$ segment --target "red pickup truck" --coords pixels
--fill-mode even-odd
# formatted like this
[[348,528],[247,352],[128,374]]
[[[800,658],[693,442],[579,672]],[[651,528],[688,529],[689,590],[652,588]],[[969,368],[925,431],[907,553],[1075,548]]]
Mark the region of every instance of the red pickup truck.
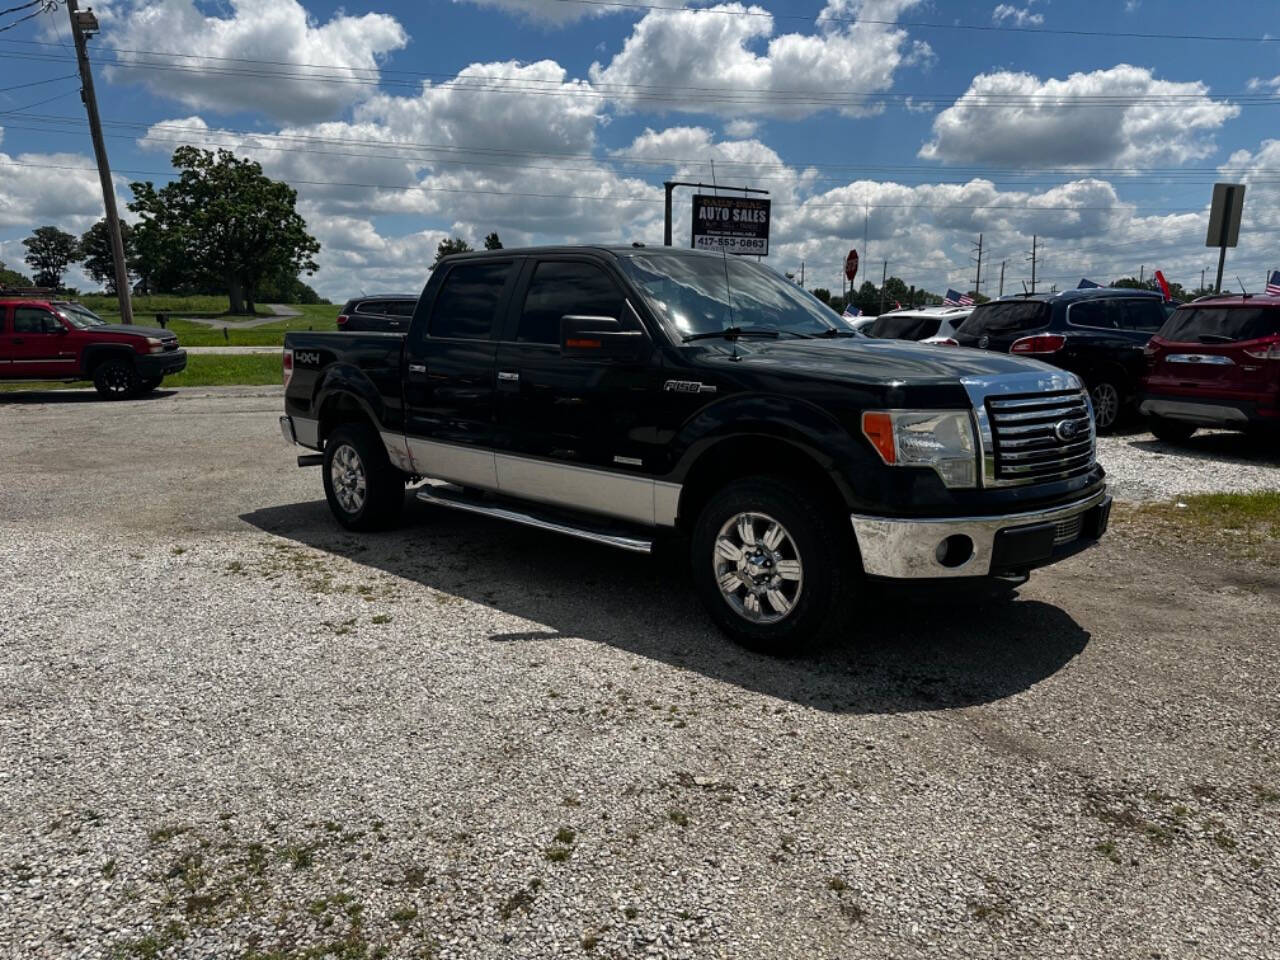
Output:
[[109,399],[128,399],[154,390],[168,374],[178,373],[186,367],[186,356],[173,332],[131,325],[110,325],[81,305],[69,302],[32,299],[0,300],[0,380],[72,381],[91,380],[100,394]]

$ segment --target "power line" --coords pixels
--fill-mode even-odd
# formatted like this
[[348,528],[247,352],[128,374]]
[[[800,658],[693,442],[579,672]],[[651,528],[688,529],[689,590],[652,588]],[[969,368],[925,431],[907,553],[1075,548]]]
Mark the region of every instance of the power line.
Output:
[[[0,26],[0,33],[8,31],[15,28],[23,23],[40,16],[43,10],[35,10],[35,11],[8,24]],[[29,4],[24,7],[12,9],[24,9],[32,5]],[[41,3],[41,0],[36,1]]]
[[1274,43],[1280,41],[1280,37],[1250,37],[1234,35],[1220,35],[1093,31],[1059,28],[1040,28],[987,24],[971,24],[888,20],[858,17],[829,17],[821,15],[779,14],[766,11],[693,8],[673,8],[661,5],[622,0],[557,0],[562,3],[574,3],[586,6],[707,15],[767,18],[774,20],[801,20],[827,24],[865,24],[906,28],[969,31],[1000,33],[1015,33],[1090,37],[1262,43]]
[[68,74],[61,76],[0,88],[0,93],[37,86],[68,79],[77,79],[77,74]]

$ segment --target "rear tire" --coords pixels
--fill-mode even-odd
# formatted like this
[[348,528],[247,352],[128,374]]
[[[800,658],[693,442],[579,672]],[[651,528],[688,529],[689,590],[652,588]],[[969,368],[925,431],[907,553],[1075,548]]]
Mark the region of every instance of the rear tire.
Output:
[[696,589],[710,615],[720,629],[743,646],[775,656],[796,656],[835,633],[844,624],[844,614],[855,587],[856,567],[848,524],[832,522],[822,497],[795,482],[777,477],[757,476],[730,483],[712,497],[697,519],[691,540],[691,561]]
[[1095,383],[1091,386],[1089,392],[1094,407],[1095,425],[1098,434],[1110,433],[1120,421],[1123,408],[1123,395],[1113,381],[1103,380]]
[[384,529],[393,525],[402,511],[404,500],[405,476],[390,463],[384,446],[377,432],[365,424],[345,424],[335,429],[325,442],[322,472],[325,492],[331,512],[341,525],[348,529],[360,531]]
[[132,361],[122,358],[111,357],[99,363],[93,372],[93,383],[100,396],[110,400],[119,400],[128,399],[136,395],[141,384]]
[[1178,443],[1187,442],[1198,428],[1192,424],[1160,417],[1150,417],[1148,427],[1154,436],[1161,441],[1172,443]]

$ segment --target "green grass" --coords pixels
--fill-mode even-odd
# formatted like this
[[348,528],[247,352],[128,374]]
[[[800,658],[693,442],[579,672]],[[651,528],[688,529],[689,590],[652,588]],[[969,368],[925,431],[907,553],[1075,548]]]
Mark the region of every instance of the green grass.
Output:
[[[197,387],[227,385],[278,385],[282,383],[281,360],[277,354],[254,354],[250,355],[189,355],[186,369],[180,374],[167,376],[159,389],[179,387]],[[0,383],[0,392],[41,391],[69,389],[83,389],[88,385],[84,382],[65,383],[57,382],[24,382],[20,383]]]
[[[158,326],[155,314],[163,311],[171,316],[166,328],[175,333],[183,346],[253,346],[282,345],[284,334],[290,331],[337,331],[338,304],[291,305],[301,316],[281,319],[247,329],[241,326],[253,317],[227,314],[229,303],[226,297],[194,296],[190,297],[154,296],[150,297],[135,297],[133,302],[135,324],[148,327]],[[120,322],[118,303],[113,297],[85,296],[78,299],[110,324]],[[200,317],[219,320],[215,326],[180,319],[182,317]],[[273,315],[263,306],[259,306],[258,318]]]
[[1280,545],[1280,491],[1201,494],[1181,496],[1176,502],[1145,505],[1132,510],[1129,515],[1132,520],[1149,525],[1170,537],[1193,538],[1208,543],[1229,546],[1233,552],[1251,556],[1265,556],[1276,553]]

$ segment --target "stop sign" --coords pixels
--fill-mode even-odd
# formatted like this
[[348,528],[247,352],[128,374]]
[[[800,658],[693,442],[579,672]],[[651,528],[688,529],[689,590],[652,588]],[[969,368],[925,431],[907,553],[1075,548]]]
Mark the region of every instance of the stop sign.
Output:
[[845,263],[845,274],[846,278],[849,282],[853,282],[857,273],[859,262],[857,251],[852,248],[848,254]]

